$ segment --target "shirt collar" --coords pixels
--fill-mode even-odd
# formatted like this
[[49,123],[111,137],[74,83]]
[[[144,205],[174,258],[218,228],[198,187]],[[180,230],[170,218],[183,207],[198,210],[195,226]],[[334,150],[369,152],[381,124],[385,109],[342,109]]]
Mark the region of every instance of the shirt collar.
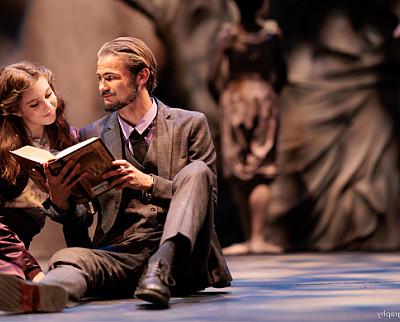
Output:
[[120,125],[125,138],[125,140],[129,138],[131,133],[134,129],[141,134],[151,125],[157,114],[157,105],[154,99],[152,97],[152,105],[149,111],[139,120],[137,124],[133,127],[120,117],[118,113],[117,114]]

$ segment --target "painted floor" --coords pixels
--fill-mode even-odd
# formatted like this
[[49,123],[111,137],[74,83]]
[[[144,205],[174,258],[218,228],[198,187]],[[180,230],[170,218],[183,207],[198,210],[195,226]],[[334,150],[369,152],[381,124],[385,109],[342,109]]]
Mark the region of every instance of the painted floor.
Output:
[[325,254],[315,253],[255,256],[227,257],[234,280],[231,287],[223,289],[215,289],[211,288],[192,296],[184,298],[171,298],[170,309],[158,310],[138,299],[88,302],[76,307],[67,309],[60,313],[46,314],[31,314],[9,315],[0,311],[0,321],[29,321],[52,322],[73,321],[77,322],[94,321],[98,322],[141,321],[205,321],[209,322],[224,321],[246,322],[253,321],[400,321],[400,253],[359,253],[331,253]]

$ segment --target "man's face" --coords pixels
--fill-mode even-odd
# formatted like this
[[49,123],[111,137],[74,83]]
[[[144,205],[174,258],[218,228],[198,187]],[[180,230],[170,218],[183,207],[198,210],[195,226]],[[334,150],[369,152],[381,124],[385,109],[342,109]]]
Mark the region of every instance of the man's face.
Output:
[[105,105],[105,110],[109,112],[115,111],[124,107],[134,101],[136,97],[137,89],[132,80],[132,75],[126,67],[124,59],[118,56],[110,54],[99,58],[97,62],[97,76],[99,84],[99,93],[103,98]]

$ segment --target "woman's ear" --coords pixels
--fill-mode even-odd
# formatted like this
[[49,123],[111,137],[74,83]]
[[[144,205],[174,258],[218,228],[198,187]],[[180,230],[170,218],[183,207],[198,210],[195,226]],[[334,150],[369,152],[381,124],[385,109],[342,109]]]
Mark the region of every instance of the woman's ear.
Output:
[[19,117],[22,117],[22,113],[19,111],[17,112],[13,112],[9,114]]

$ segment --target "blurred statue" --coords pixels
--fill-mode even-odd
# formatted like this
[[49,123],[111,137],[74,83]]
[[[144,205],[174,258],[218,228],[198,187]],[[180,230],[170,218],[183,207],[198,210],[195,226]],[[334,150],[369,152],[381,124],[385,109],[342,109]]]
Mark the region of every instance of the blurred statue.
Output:
[[281,27],[288,47],[288,84],[281,94],[281,129],[278,142],[278,157],[281,173],[272,185],[272,197],[269,215],[271,219],[269,241],[277,243],[287,250],[397,250],[400,244],[398,202],[400,190],[399,183],[399,119],[400,68],[398,43],[392,35],[398,21],[393,10],[394,1],[369,0],[365,1],[314,1],[272,0],[271,4]]
[[245,242],[223,248],[226,255],[253,253],[279,253],[282,249],[265,241],[264,221],[269,200],[269,185],[279,172],[275,161],[276,151],[276,136],[278,128],[278,111],[276,91],[280,90],[285,81],[286,76],[279,29],[275,21],[259,19],[259,10],[263,1],[251,1],[237,0],[236,3],[240,12],[240,21],[224,25],[219,35],[210,74],[211,84],[214,94],[219,102],[222,167],[223,176],[228,180],[232,198],[240,216]]

